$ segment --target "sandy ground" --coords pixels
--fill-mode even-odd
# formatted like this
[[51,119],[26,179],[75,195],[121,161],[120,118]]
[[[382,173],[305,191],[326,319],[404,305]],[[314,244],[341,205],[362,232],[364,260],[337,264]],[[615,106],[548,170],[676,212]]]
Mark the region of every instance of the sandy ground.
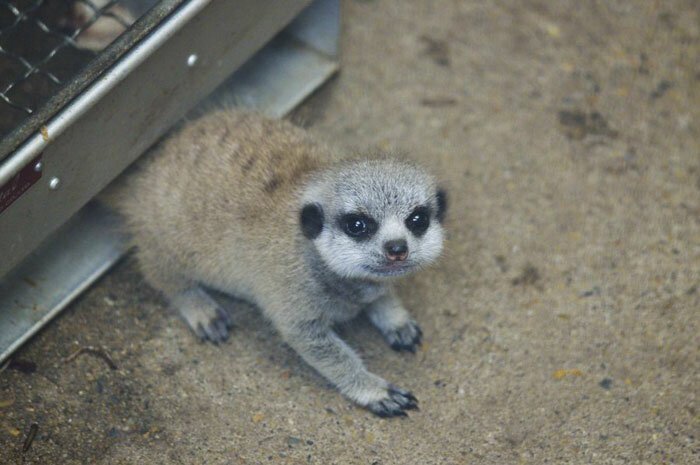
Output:
[[[220,347],[198,343],[153,290],[144,285],[132,258],[128,258],[16,355],[16,363],[0,375],[0,462],[34,464],[244,464],[267,463],[355,464],[700,464],[699,360],[700,276],[700,6],[693,0],[622,2],[531,1],[509,2],[364,0],[343,3],[342,73],[293,116],[320,136],[353,148],[377,147],[405,152],[427,164],[443,181],[451,195],[447,244],[441,264],[404,282],[400,293],[425,331],[426,343],[418,355],[392,353],[364,320],[344,330],[344,337],[361,351],[371,369],[417,394],[422,408],[405,419],[381,420],[343,399],[289,350],[250,306],[232,302],[237,327],[231,341]],[[118,368],[112,371],[104,360],[87,353],[66,364],[62,359],[86,344],[106,347]],[[22,444],[32,421],[40,426],[32,446],[22,453]]]

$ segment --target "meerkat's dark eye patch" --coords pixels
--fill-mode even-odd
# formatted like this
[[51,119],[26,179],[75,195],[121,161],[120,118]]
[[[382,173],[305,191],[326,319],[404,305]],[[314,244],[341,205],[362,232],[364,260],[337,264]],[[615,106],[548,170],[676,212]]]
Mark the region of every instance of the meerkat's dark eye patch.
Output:
[[367,239],[373,235],[377,230],[377,224],[375,220],[368,216],[363,214],[356,214],[347,214],[340,217],[339,222],[340,226],[347,235],[355,239],[360,240]]
[[321,232],[323,228],[324,216],[321,206],[317,204],[307,204],[302,208],[300,215],[300,221],[303,234],[308,239],[315,239]]
[[448,204],[447,194],[444,189],[439,189],[436,195],[437,203],[437,218],[440,223],[442,223],[445,217],[446,212]]
[[406,226],[414,235],[419,237],[423,235],[427,230],[430,224],[430,210],[425,207],[418,207],[406,218],[404,222]]

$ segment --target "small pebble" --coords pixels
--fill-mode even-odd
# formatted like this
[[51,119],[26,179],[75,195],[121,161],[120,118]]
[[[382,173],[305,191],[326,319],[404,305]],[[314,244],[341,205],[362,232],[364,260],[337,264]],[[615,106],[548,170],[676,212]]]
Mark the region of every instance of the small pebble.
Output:
[[604,389],[608,390],[612,387],[613,383],[613,380],[610,378],[604,378],[604,379],[600,381],[599,386],[603,388]]
[[554,372],[552,376],[556,380],[560,380],[568,376],[577,377],[579,377],[583,375],[582,371],[578,369],[559,369]]

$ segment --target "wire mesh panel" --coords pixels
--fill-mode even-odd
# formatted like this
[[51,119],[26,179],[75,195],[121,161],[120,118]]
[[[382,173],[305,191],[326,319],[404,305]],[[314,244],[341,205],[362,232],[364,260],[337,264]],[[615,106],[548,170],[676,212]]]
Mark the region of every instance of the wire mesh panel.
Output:
[[95,56],[129,28],[141,14],[158,1],[155,0],[13,0],[0,2],[0,138],[4,137],[39,109],[55,92],[78,74]]

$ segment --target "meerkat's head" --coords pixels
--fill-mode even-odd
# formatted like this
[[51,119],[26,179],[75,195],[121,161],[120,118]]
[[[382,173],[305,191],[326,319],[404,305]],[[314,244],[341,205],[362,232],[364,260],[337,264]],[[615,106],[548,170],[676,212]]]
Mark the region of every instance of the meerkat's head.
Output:
[[309,185],[303,196],[303,204],[300,214],[301,229],[305,237],[312,242],[322,260],[334,273],[347,278],[380,279],[400,276],[435,261],[442,249],[443,233],[442,222],[445,214],[447,201],[445,192],[438,188],[433,178],[420,168],[408,163],[388,158],[351,161],[329,170]]

